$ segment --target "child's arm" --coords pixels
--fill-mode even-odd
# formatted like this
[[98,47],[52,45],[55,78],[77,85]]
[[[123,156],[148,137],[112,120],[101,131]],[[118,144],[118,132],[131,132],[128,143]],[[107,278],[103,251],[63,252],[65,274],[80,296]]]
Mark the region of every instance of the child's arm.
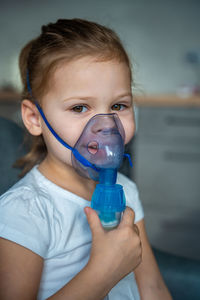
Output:
[[25,300],[33,300],[37,299],[37,294],[40,282],[43,266],[43,259],[39,256],[33,252],[15,243],[5,239],[0,238],[0,300],[12,300],[16,299]]
[[138,228],[139,228],[142,245],[142,261],[138,268],[134,271],[140,292],[141,300],[173,300],[163,280],[161,275],[153,253],[147,237],[144,222],[143,220],[137,223]]
[[[92,246],[90,260],[84,269],[79,273],[67,284],[55,294],[47,299],[56,300],[60,300],[64,299],[73,300],[101,300],[119,280],[136,268],[141,260],[141,250],[140,239],[138,235],[137,230],[134,225],[134,212],[128,207],[123,215],[123,219],[118,228],[109,232],[104,231],[97,215],[90,207],[85,210],[92,233]],[[4,239],[0,239],[0,299],[5,300],[36,300],[43,267],[43,259],[39,256],[31,251],[19,245]]]

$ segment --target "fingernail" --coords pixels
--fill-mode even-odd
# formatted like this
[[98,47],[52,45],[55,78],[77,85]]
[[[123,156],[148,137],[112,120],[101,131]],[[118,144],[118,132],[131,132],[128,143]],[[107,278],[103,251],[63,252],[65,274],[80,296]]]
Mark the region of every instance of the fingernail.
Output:
[[85,207],[84,210],[86,214],[89,214],[90,210],[89,207]]

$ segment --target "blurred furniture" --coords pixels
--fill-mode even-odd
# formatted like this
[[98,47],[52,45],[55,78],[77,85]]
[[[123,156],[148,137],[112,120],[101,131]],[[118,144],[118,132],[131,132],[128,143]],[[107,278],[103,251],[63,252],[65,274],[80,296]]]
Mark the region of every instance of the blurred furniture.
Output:
[[12,121],[4,118],[0,117],[0,172],[1,176],[0,181],[0,196],[4,192],[18,180],[19,170],[12,167],[15,161],[25,153],[24,146],[23,147],[24,132],[22,128]]
[[144,206],[147,232],[152,245],[159,249],[175,254],[200,260],[200,203],[199,199],[200,195],[200,186],[199,182],[200,174],[200,97],[183,98],[168,95],[170,96],[152,96],[136,99],[138,115],[138,128],[133,147],[134,159],[134,179],[138,186],[140,193],[140,197]]
[[200,300],[200,261],[191,259],[184,258],[180,256],[173,255],[153,248],[154,253],[160,269],[166,284],[171,293],[173,300]]
[[182,94],[181,96],[177,94],[164,94],[160,95],[160,94],[151,95],[147,95],[143,94],[144,95],[134,95],[134,99],[135,105],[139,106],[140,107],[189,107],[191,108],[200,107],[200,94],[192,95],[186,95]]
[[11,91],[4,91],[0,90],[0,116],[10,120],[14,121],[21,126],[22,125],[20,108],[21,104],[20,103],[20,97],[21,97],[19,93]]
[[169,251],[170,253],[179,254],[188,257],[200,259],[200,203],[199,199],[200,195],[200,186],[199,182],[200,174],[200,108],[160,107],[139,107],[139,127],[134,146],[135,164],[134,172],[135,180],[138,186],[143,205],[146,212],[146,218],[148,234],[152,244],[160,249]]
[[[158,262],[159,266],[167,285],[169,288],[174,300],[195,300],[199,299],[200,291],[200,261],[196,261],[179,257],[154,249],[153,249]],[[2,175],[0,181],[0,194],[7,190],[10,186],[18,180],[18,171],[12,168],[13,162],[25,152],[23,144],[23,137],[24,133],[23,129],[13,122],[0,117],[0,137],[1,141],[0,146],[0,171]]]

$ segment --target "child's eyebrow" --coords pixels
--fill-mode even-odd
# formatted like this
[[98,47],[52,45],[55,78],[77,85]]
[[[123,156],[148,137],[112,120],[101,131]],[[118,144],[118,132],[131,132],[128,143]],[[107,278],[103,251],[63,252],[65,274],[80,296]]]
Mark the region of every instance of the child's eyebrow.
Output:
[[130,92],[126,93],[124,93],[117,96],[116,99],[127,97],[132,97],[132,93]]
[[95,97],[87,96],[82,96],[76,95],[78,96],[68,97],[70,98],[66,98],[62,101],[66,102],[64,101],[75,100],[95,100],[96,98]]
[[[67,98],[64,99],[63,102],[70,100],[94,100],[98,99],[96,97],[86,96],[76,95],[78,96],[75,96]],[[128,92],[129,93],[124,93],[119,95],[115,97],[115,100],[118,100],[119,98],[130,97],[132,98],[133,94],[132,96],[132,93]]]

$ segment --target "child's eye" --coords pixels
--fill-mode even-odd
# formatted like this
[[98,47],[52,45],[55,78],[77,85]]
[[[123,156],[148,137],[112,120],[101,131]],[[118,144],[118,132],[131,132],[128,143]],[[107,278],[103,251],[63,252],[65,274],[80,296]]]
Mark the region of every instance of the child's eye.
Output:
[[86,112],[87,111],[87,107],[83,105],[78,105],[74,107],[73,106],[72,110],[77,113],[79,113]]
[[122,104],[114,104],[111,108],[112,110],[119,111],[123,110],[126,106]]

